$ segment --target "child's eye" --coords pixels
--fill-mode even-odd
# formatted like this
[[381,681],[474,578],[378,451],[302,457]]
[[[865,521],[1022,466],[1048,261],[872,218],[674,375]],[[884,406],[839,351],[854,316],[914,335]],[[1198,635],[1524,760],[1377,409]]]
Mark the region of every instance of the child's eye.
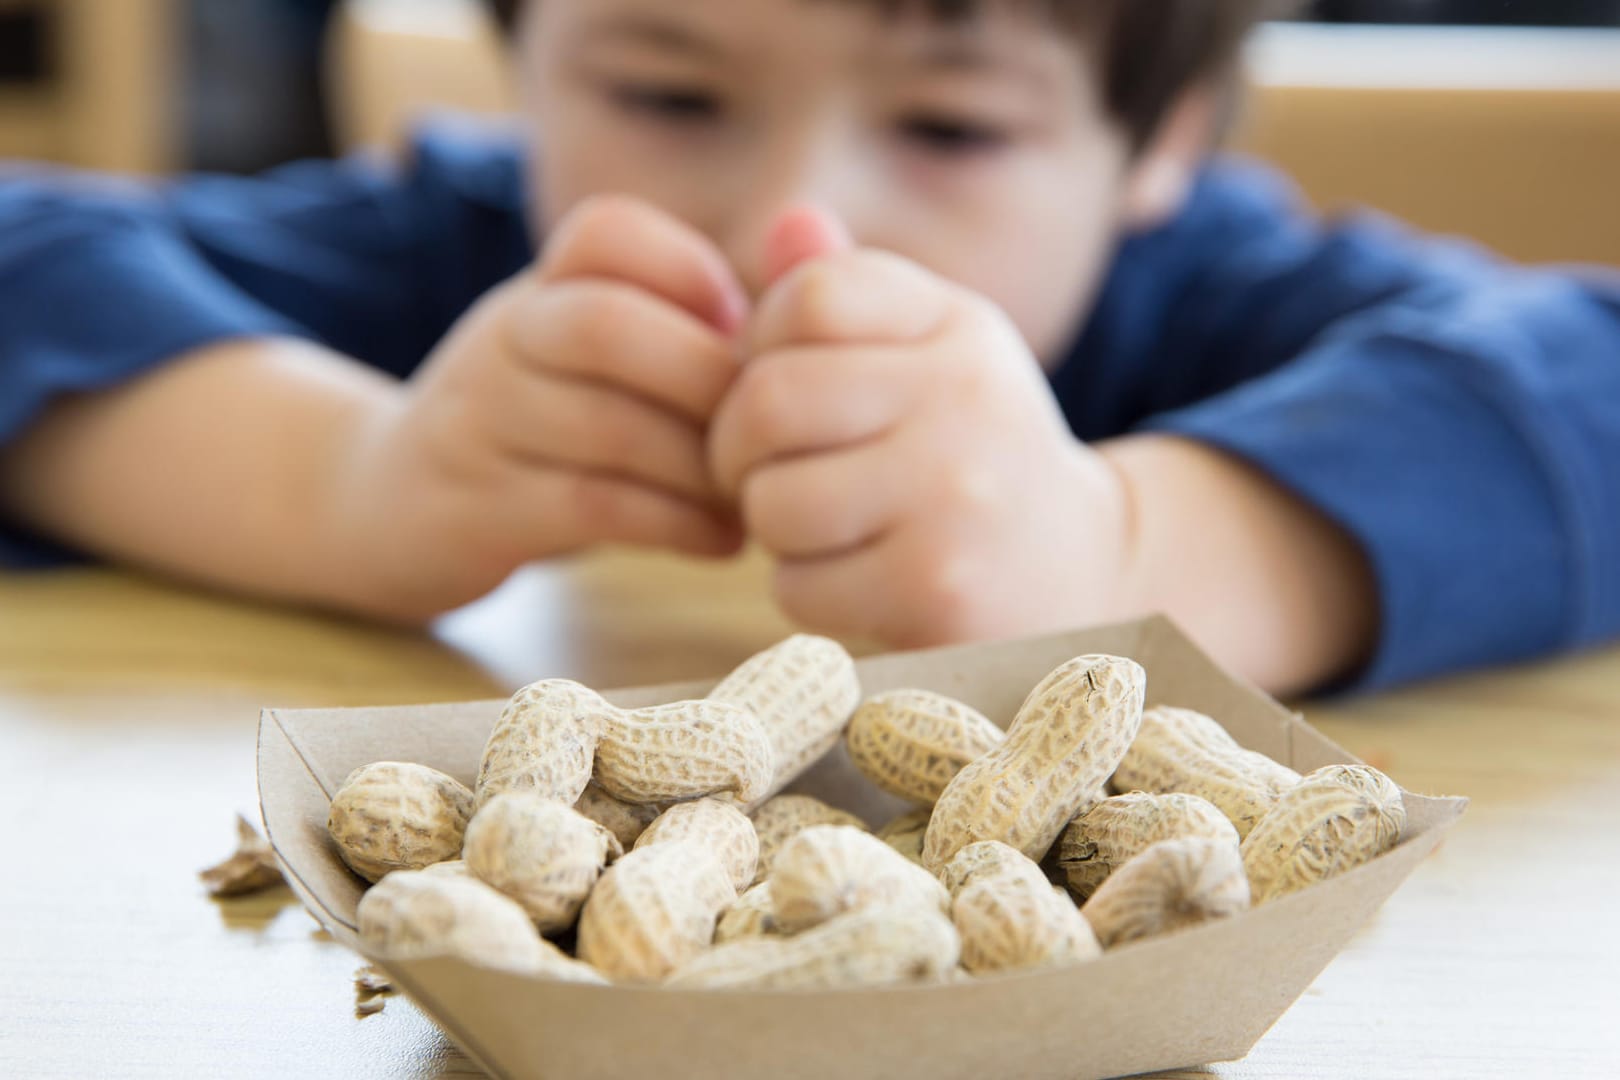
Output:
[[899,126],[901,134],[909,141],[928,152],[949,156],[965,156],[996,151],[1006,146],[1010,140],[1004,131],[987,125],[941,117],[919,115],[902,120]]
[[694,124],[718,119],[721,113],[721,105],[717,97],[707,92],[679,87],[648,84],[620,84],[612,88],[611,95],[619,105],[630,111],[644,114],[654,118],[686,124]]

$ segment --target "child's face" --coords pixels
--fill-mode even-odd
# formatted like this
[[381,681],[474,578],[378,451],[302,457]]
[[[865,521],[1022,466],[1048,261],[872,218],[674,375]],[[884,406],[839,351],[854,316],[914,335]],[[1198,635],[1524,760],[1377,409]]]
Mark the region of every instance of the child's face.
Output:
[[873,4],[828,0],[536,0],[520,46],[526,101],[539,151],[532,191],[548,229],[581,198],[606,191],[637,195],[699,228],[727,255],[750,292],[760,292],[766,231],[778,213],[793,204],[810,200],[839,214],[860,244],[889,249],[992,299],[1009,313],[1036,354],[1050,362],[1062,350],[1089,304],[1122,217],[1129,163],[1126,139],[1102,108],[1090,63],[1076,42],[1021,4],[987,5],[983,16],[959,26],[915,16],[885,18]]

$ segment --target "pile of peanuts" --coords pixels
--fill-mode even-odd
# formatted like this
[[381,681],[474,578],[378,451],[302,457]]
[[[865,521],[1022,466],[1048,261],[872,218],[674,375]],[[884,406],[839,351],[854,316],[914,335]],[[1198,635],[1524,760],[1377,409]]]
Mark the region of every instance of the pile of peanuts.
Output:
[[[626,711],[573,681],[546,680],[521,689],[500,714],[486,745],[474,790],[424,765],[380,761],[354,770],[333,800],[327,827],[344,861],[370,883],[357,911],[362,941],[384,956],[455,955],[474,963],[556,980],[694,988],[823,988],[944,982],[1006,971],[1084,962],[1130,942],[1235,914],[1363,863],[1397,843],[1406,817],[1399,788],[1373,768],[1333,764],[1305,776],[1238,745],[1214,719],[1183,708],[1143,708],[1144,670],[1131,659],[1081,655],[1056,668],[1032,690],[1005,731],[969,706],[928,690],[894,690],[863,699],[853,660],[835,641],[799,634],[751,658],[702,699]],[[776,794],[842,740],[854,764],[876,786],[918,806],[872,834],[859,818],[803,794]]]

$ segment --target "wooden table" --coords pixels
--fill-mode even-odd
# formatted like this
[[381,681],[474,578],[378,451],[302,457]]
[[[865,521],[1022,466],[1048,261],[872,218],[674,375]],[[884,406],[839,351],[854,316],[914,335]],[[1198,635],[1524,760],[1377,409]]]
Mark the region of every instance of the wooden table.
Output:
[[[443,1077],[476,1071],[405,999],[391,998],[380,1015],[356,1017],[352,955],[330,942],[284,888],[233,902],[207,899],[194,873],[232,848],[234,812],[257,815],[252,754],[260,705],[389,703],[494,696],[539,675],[564,674],[603,686],[718,673],[789,630],[764,600],[763,567],[702,568],[629,555],[522,574],[486,601],[445,619],[430,638],[220,600],[103,570],[0,578],[0,804],[9,837],[0,883],[0,1077]],[[1620,650],[1515,672],[1491,674],[1307,711],[1324,731],[1413,790],[1471,795],[1474,804],[1452,838],[1397,894],[1244,1061],[1176,1075],[1242,1078],[1355,1077],[1620,1077]]]

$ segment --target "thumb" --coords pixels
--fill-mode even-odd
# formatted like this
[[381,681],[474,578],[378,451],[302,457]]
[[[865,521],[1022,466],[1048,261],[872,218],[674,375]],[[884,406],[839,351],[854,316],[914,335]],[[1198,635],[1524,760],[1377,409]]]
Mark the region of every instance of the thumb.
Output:
[[801,263],[830,254],[850,249],[855,245],[845,225],[830,211],[811,205],[800,205],[783,212],[772,226],[767,236],[765,258],[766,285],[772,285]]

